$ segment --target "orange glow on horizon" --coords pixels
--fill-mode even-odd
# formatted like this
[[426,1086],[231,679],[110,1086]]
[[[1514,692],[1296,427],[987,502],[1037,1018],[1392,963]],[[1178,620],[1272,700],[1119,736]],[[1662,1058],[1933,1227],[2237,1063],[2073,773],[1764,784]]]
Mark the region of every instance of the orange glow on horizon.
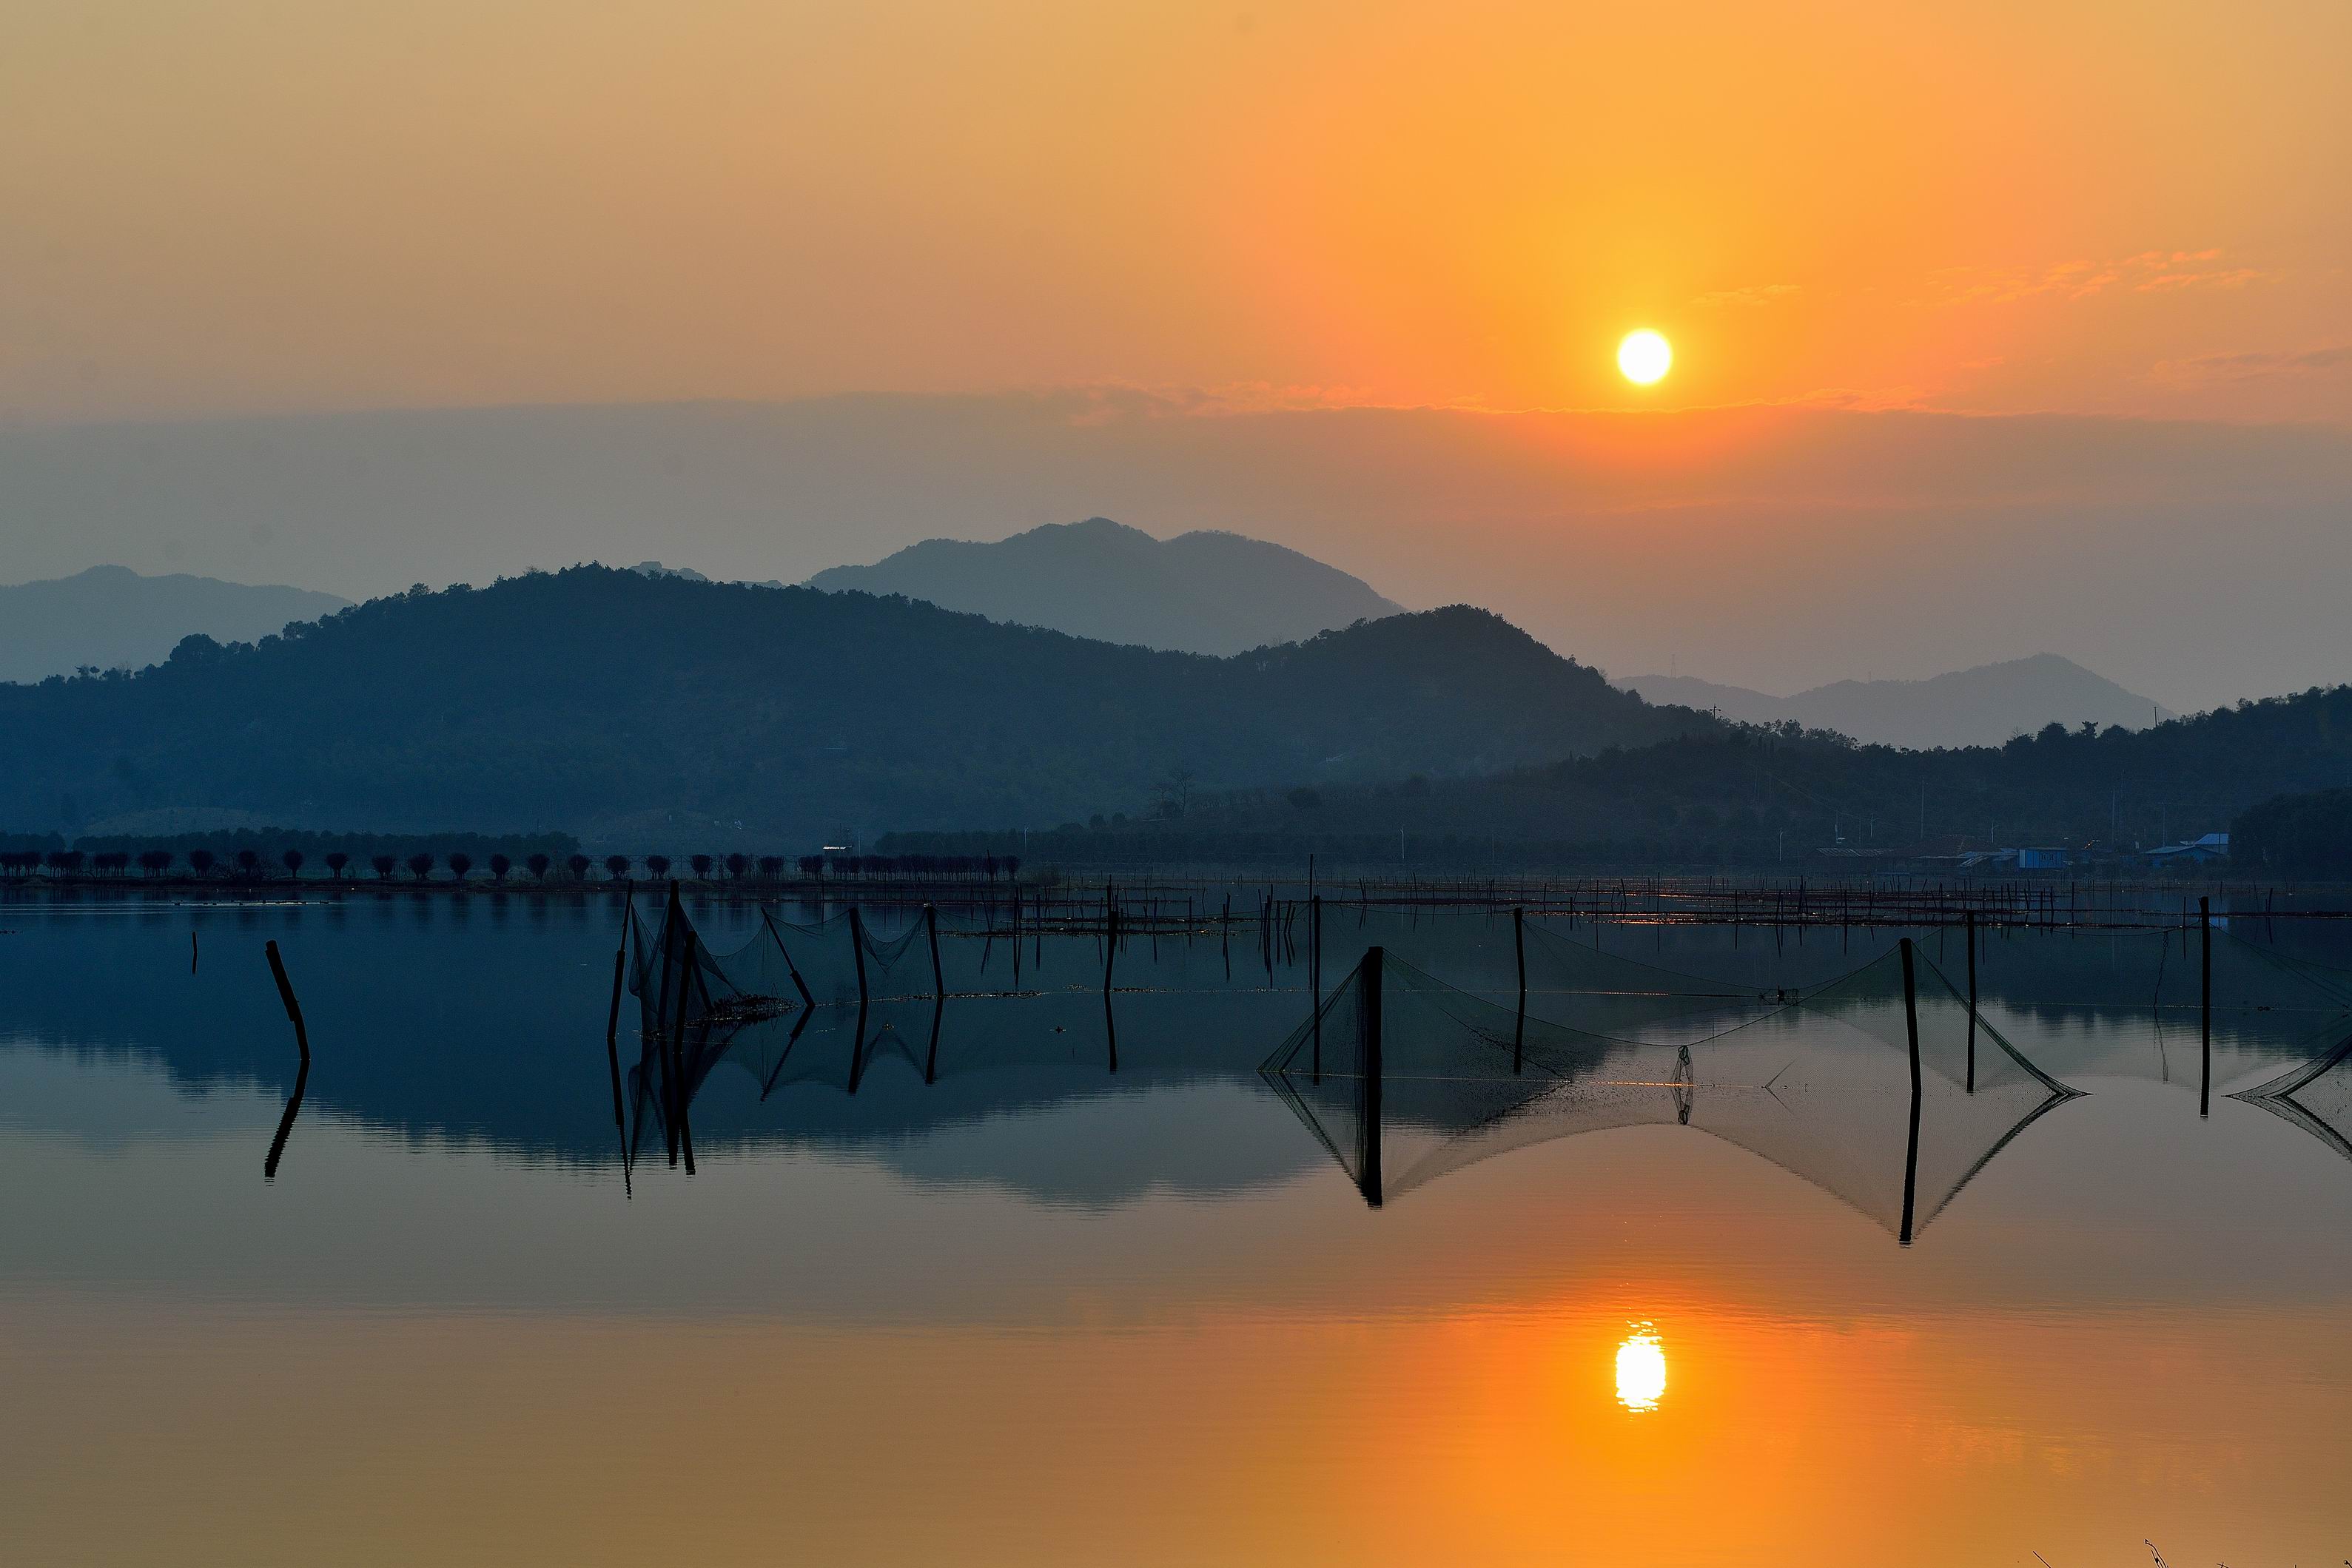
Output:
[[[2220,19],[2101,0],[2064,12],[1989,13],[1957,29],[1937,12],[1700,0],[1696,10],[1599,12],[1514,0],[1351,8],[1276,0],[1236,16],[1160,0],[1083,11],[1048,0],[782,10],[629,0],[586,14],[543,0],[493,0],[411,21],[397,9],[126,4],[128,26],[90,29],[74,6],[36,7],[0,66],[18,133],[0,147],[26,329],[0,368],[0,416],[241,407],[772,396],[1091,384],[1286,388],[1341,402],[1555,409],[1655,406],[1596,354],[1627,317],[1673,322],[1690,356],[1670,381],[1678,407],[1824,399],[1981,409],[2352,418],[2352,373],[2294,359],[2352,338],[2352,287],[2324,197],[2352,182],[2336,62],[2352,54],[2352,9],[2258,3]],[[1666,57],[1672,72],[1626,72],[1624,60]]]

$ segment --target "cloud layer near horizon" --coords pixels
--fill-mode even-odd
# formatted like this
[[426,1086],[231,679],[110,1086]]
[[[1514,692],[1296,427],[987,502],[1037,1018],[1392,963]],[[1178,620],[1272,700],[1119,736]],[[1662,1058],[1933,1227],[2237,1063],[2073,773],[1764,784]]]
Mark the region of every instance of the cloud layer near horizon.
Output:
[[783,402],[402,412],[0,433],[0,580],[61,575],[102,562],[309,586],[357,597],[596,559],[621,565],[653,557],[719,576],[793,580],[930,537],[989,538],[1098,513],[1162,534],[1220,527],[1285,543],[1352,571],[1410,607],[1464,601],[1494,608],[1565,653],[1622,673],[1667,668],[1777,690],[1846,676],[1914,676],[2039,651],[2058,652],[2182,710],[2352,677],[2340,596],[2352,573],[2352,433],[2332,428],[1759,407],[1648,415],[1366,409],[1202,414],[1143,392],[1073,392],[984,397],[848,397]]

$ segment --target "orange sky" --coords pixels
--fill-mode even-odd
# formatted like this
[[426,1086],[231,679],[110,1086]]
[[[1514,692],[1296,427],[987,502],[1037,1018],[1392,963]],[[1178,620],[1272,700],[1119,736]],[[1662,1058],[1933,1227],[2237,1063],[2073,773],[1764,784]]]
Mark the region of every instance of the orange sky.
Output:
[[[2021,3],[1933,10],[1831,0],[1600,8],[1531,3],[950,4],[779,5],[737,0],[446,0],[329,7],[233,0],[17,0],[0,68],[0,418],[22,421],[352,406],[803,395],[855,389],[960,391],[1108,382],[1199,390],[1241,403],[1348,401],[1515,407],[1660,407],[1794,400],[2255,419],[2352,419],[2352,9],[2332,4]],[[1612,344],[1636,324],[1675,340],[1676,373],[1648,392],[1615,376]]]

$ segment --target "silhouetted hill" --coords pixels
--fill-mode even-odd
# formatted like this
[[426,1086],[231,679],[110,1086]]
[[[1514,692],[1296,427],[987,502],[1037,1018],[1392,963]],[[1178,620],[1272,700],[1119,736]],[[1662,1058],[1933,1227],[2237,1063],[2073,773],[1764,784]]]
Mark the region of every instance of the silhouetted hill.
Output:
[[184,574],[148,576],[111,565],[95,567],[68,578],[0,587],[0,682],[33,682],[88,666],[139,668],[163,659],[184,636],[201,633],[221,641],[249,641],[278,631],[290,622],[313,620],[345,607],[350,601],[332,595],[284,586],[254,586]]
[[871,566],[841,566],[815,574],[808,585],[822,590],[896,593],[997,621],[1049,628],[1103,641],[1223,655],[1401,612],[1402,607],[1376,593],[1360,580],[1286,548],[1226,532],[1197,530],[1164,541],[1106,517],[1041,527],[993,543],[932,538],[895,552]]
[[[1798,729],[1698,732],[1643,747],[1615,749],[1488,777],[1417,779],[1244,795],[1205,802],[1180,822],[1134,821],[1036,837],[1021,848],[1034,859],[1109,866],[1216,862],[1292,864],[1317,852],[1329,864],[1396,860],[1402,846],[1413,864],[1475,868],[1531,864],[1658,870],[1739,866],[1790,875],[1966,874],[1965,853],[2006,846],[2057,847],[2127,868],[2133,851],[2240,826],[2251,841],[2236,866],[2253,874],[2323,874],[2317,852],[2269,853],[2270,847],[2325,842],[2336,794],[2247,810],[2274,796],[2325,789],[2352,776],[2352,685],[2242,704],[2137,732],[2052,726],[1999,747],[1910,752]],[[1003,853],[1017,835],[900,833],[879,846],[884,853]]]
[[1865,743],[1909,747],[2000,746],[2017,734],[2035,734],[2053,721],[2073,727],[2085,721],[2138,730],[2174,716],[2156,704],[2057,654],[2043,653],[1917,680],[1838,681],[1784,697],[1691,677],[1643,675],[1615,680],[1618,688],[1637,692],[1649,701],[1713,710],[1739,722],[1775,725],[1794,721],[1806,727],[1836,731]]
[[782,845],[841,829],[1046,823],[1140,804],[1163,782],[1174,791],[1482,773],[1720,727],[1701,715],[1651,707],[1488,613],[1462,607],[1390,618],[1225,659],[1111,645],[865,593],[761,588],[585,568],[375,601],[247,646],[190,638],[157,668],[0,690],[0,720],[20,742],[0,754],[0,825],[38,831],[174,805],[261,812],[289,826],[517,829],[535,825],[640,834],[663,826]]

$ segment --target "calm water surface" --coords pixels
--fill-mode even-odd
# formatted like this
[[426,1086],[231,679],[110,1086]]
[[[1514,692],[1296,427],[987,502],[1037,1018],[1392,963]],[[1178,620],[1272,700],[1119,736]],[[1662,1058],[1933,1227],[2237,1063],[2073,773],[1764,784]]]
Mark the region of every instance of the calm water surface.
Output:
[[[1890,1229],[1906,1150],[1897,1103],[1863,1092],[1776,1145],[1741,1135],[1731,1092],[1659,1117],[1400,1130],[1432,1176],[1368,1206],[1346,1154],[1256,1071],[1305,1015],[1305,968],[1242,938],[1150,956],[1130,941],[1111,1072],[1091,946],[1013,1001],[950,1000],[933,1052],[929,1003],[881,1006],[855,1095],[835,1068],[747,1040],[694,1096],[695,1174],[667,1163],[656,1130],[625,1174],[604,1036],[619,906],[604,898],[436,901],[393,894],[321,907],[0,904],[0,1560],[35,1563],[1486,1563],[2127,1564],[2143,1563],[2334,1565],[2352,1557],[2352,1160],[2316,1126],[2220,1093],[2199,1116],[2196,1021],[2146,979],[2161,937],[2000,936],[1984,950],[1985,1019],[2078,1097],[1982,1128],[1931,1095],[1912,1243]],[[1895,933],[1813,934],[1801,954],[1762,932],[1603,932],[1599,946],[1695,973],[1835,972],[1885,950]],[[2270,1077],[2335,1026],[2326,1008],[2220,1009],[2215,1079],[2224,1091]],[[1512,986],[1507,925],[1474,918],[1388,937],[1429,973],[1493,998]],[[316,1058],[274,1179],[262,1167],[295,1081],[295,1051],[261,951],[274,938],[300,988]],[[755,936],[755,911],[715,904],[696,916],[718,949]],[[1327,939],[1327,986],[1365,944],[1343,921]],[[1951,938],[1923,933],[1921,954],[1959,973]],[[1024,1048],[976,1056],[991,1029]]]

